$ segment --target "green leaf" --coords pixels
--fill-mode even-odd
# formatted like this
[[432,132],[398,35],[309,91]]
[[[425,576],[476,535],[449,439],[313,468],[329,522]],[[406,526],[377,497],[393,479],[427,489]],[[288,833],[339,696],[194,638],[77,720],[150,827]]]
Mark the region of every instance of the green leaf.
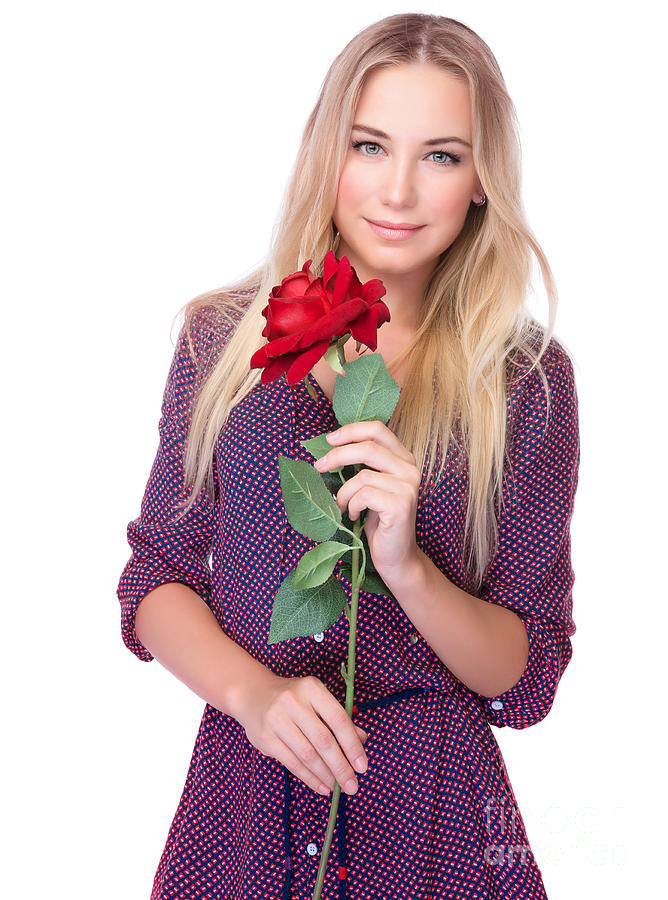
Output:
[[314,388],[308,378],[309,377],[305,377],[304,382],[308,392],[313,400],[316,401],[318,400],[318,396]]
[[392,596],[390,591],[380,577],[377,572],[372,572],[367,574],[365,578],[363,590],[368,593],[380,595],[387,595]]
[[375,353],[361,356],[344,364],[345,376],[337,374],[332,404],[337,420],[342,426],[353,422],[378,420],[385,423],[389,420],[397,404],[400,394],[399,386],[389,373],[381,354]]
[[272,644],[300,636],[310,636],[326,630],[338,619],[347,606],[347,598],[344,588],[335,577],[317,587],[300,590],[295,588],[293,582],[295,570],[294,568],[282,582],[274,599],[268,643]]
[[[379,595],[386,595],[393,596],[376,571],[371,572],[366,572],[360,587],[364,592]],[[347,561],[340,564],[340,574],[352,583],[352,567]]]
[[293,583],[294,588],[303,589],[309,587],[314,587],[324,582],[332,573],[337,562],[343,554],[353,549],[342,542],[327,541],[317,545],[302,556],[296,568]]
[[[329,443],[325,436],[329,432],[324,432],[321,434],[317,435],[312,438],[300,441],[300,444],[307,449],[315,459],[319,459],[326,454],[329,450],[333,449],[334,445]],[[338,471],[339,466],[338,468],[330,471]],[[317,473],[320,474],[328,474],[326,473]]]
[[335,533],[333,537],[334,540],[339,541],[347,545],[348,547],[353,548],[356,546],[354,539],[354,535],[346,531],[345,532],[341,527]]
[[339,474],[339,468],[326,472],[320,473],[327,488],[335,498],[343,483]]
[[[343,483],[351,478],[362,468],[367,468],[361,464],[350,465],[346,464],[318,473],[321,479],[330,493],[336,496]],[[328,443],[325,437],[326,431],[322,434],[300,442],[317,460],[323,457],[334,445]],[[349,521],[346,526],[349,527]]]
[[332,537],[341,522],[341,512],[332,495],[319,474],[309,462],[280,455],[278,459],[282,493],[288,521],[296,531],[315,541],[324,541]]
[[324,355],[324,357],[335,372],[340,373],[344,371],[339,360],[338,342],[330,344]]

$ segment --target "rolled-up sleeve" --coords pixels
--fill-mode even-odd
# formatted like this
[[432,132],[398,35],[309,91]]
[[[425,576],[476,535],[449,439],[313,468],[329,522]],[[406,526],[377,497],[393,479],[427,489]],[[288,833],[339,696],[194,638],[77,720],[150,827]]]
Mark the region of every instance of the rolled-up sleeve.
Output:
[[[179,582],[190,587],[209,604],[211,597],[211,571],[209,559],[217,521],[217,497],[212,503],[204,486],[193,506],[184,515],[179,504],[189,496],[185,486],[183,462],[190,416],[203,373],[203,362],[211,352],[212,338],[210,330],[196,324],[192,330],[192,354],[184,326],[181,330],[165,386],[159,423],[159,444],[142,500],[140,515],[127,525],[127,538],[132,554],[123,571],[116,590],[121,609],[121,634],[126,647],[142,661],[151,661],[154,657],[138,638],[135,629],[135,617],[140,601],[153,589],[167,582]],[[216,474],[214,457],[214,479]]]
[[498,549],[486,574],[479,597],[508,608],[520,617],[527,631],[529,649],[526,667],[518,682],[502,694],[489,698],[478,695],[485,719],[497,727],[525,728],[542,720],[552,708],[558,684],[572,656],[571,638],[576,629],[572,616],[572,595],[574,572],[571,562],[571,539],[570,530],[579,471],[580,449],[577,393],[572,362],[563,349],[552,343],[542,358],[550,396],[549,417],[544,387],[538,372],[534,370],[527,378],[513,416],[514,425],[509,454],[510,468],[504,490],[505,505],[498,518]]

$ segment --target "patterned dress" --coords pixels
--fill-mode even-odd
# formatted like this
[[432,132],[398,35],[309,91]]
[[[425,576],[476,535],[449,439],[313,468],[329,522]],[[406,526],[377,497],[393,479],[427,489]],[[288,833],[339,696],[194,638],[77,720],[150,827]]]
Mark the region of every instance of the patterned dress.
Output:
[[[492,726],[521,729],[543,720],[552,706],[559,681],[571,657],[573,572],[570,554],[570,528],[580,458],[577,396],[572,362],[554,339],[542,359],[550,389],[550,413],[547,419],[545,392],[537,370],[508,393],[509,443],[498,549],[478,596],[513,610],[523,619],[529,639],[529,660],[520,681],[502,695],[488,699],[470,690],[447,669],[393,597],[361,592],[358,610],[354,721],[370,734],[365,746],[369,764],[354,795],[341,794],[322,900],[514,900],[547,897]],[[154,659],[135,634],[134,619],[139,602],[148,592],[167,581],[187,584],[207,602],[226,634],[281,677],[315,675],[343,705],[346,691],[339,667],[347,659],[348,623],[343,615],[324,633],[268,644],[272,602],[281,582],[314,543],[292,529],[286,519],[278,471],[279,454],[313,462],[300,441],[337,427],[332,405],[314,378],[309,377],[318,399],[314,401],[303,383],[291,387],[282,379],[257,387],[233,409],[214,450],[215,501],[203,489],[191,512],[173,525],[177,501],[185,499],[182,459],[192,401],[209,364],[230,337],[242,314],[234,313],[234,323],[195,329],[194,362],[182,328],[166,383],[159,426],[159,444],[138,517],[126,529],[132,553],[118,583],[123,643],[142,661]],[[206,703],[186,780],[156,871],[151,898],[203,898],[215,900],[311,900],[331,803],[253,746],[238,721]],[[423,474],[416,519],[416,542],[450,580],[468,593],[475,593],[462,563],[468,470],[453,458],[439,482]],[[351,585],[336,568],[350,600]],[[253,292],[238,292],[245,305]]]

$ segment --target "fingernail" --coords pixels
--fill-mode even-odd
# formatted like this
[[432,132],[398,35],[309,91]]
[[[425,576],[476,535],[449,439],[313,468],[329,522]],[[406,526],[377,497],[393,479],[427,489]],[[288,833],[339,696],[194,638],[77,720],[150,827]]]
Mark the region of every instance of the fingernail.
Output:
[[345,787],[346,793],[350,794],[354,794],[357,790],[357,784],[356,780],[352,779],[346,783]]
[[361,756],[356,760],[355,767],[359,773],[365,772],[367,768],[367,760]]
[[339,435],[339,431],[338,429],[326,434],[326,439],[329,440],[332,438],[334,438]]

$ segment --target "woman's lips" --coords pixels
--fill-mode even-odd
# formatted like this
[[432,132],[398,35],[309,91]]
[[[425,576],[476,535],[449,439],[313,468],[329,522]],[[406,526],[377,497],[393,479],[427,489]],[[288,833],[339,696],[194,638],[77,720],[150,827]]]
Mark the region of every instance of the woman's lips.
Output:
[[385,239],[395,241],[406,240],[420,231],[423,226],[419,226],[410,228],[392,228],[379,225],[369,219],[366,220],[374,232]]

